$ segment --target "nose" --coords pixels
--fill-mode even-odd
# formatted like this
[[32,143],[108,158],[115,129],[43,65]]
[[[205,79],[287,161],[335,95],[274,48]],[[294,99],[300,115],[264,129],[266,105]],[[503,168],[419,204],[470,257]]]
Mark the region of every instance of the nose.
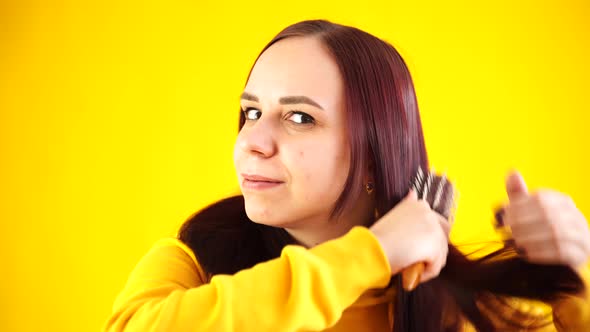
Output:
[[253,122],[246,122],[239,133],[236,143],[241,152],[261,157],[268,158],[276,154],[277,146],[276,138],[277,130],[271,120],[273,119],[265,119],[263,116]]

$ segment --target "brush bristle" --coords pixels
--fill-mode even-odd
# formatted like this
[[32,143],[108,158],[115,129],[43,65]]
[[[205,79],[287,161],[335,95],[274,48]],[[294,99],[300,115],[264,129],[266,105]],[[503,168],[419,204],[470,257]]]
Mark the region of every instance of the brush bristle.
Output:
[[411,185],[416,192],[418,198],[427,201],[433,210],[434,210],[448,219],[452,219],[455,207],[456,192],[451,182],[447,179],[446,175],[438,175],[432,171],[425,174],[421,167],[419,167],[415,179]]

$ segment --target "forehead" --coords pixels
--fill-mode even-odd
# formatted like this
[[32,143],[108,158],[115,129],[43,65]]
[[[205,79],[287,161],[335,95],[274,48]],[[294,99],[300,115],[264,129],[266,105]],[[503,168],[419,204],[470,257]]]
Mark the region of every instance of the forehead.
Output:
[[317,101],[323,106],[334,107],[335,101],[341,101],[343,94],[343,84],[340,72],[336,63],[325,47],[317,38],[309,37],[292,37],[280,41],[272,45],[260,56],[252,71],[245,90],[258,96],[262,99],[275,101],[284,96],[291,95],[305,95]]

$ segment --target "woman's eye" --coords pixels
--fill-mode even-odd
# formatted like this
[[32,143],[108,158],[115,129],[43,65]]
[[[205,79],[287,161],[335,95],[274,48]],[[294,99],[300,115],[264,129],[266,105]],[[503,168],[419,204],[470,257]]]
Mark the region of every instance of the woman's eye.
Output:
[[314,118],[307,114],[299,111],[292,111],[288,117],[288,119],[289,119],[295,123],[300,124],[311,124],[315,123],[315,122]]
[[247,108],[247,109],[243,111],[246,120],[256,120],[261,117],[261,112],[257,109],[253,108]]

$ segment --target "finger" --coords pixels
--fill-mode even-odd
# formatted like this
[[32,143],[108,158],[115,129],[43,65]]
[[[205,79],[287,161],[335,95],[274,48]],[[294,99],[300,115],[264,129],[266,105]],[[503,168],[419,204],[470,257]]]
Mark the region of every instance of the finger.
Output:
[[513,237],[516,246],[520,248],[528,251],[533,250],[537,248],[541,245],[552,250],[556,250],[557,242],[558,242],[552,234],[548,232],[540,232],[536,232],[528,233]]
[[590,252],[590,231],[588,230],[586,225],[579,225],[571,222],[572,225],[567,225],[564,221],[564,225],[558,228],[552,227],[539,227],[535,229],[531,229],[526,232],[516,233],[513,228],[513,237],[518,246],[526,248],[541,245],[548,247],[557,248],[566,245],[571,245],[579,247],[583,251]]
[[412,188],[411,188],[405,198],[405,199],[412,200],[417,200],[417,195],[416,191]]
[[572,245],[565,245],[558,249],[552,249],[540,242],[539,242],[534,245],[530,246],[531,248],[520,254],[526,260],[534,263],[543,264],[555,264],[568,265],[574,267],[585,262],[586,260],[584,252],[580,247]]
[[526,196],[522,196],[510,201],[510,203],[507,208],[513,211],[514,214],[519,214],[526,213],[530,211],[547,212],[548,210],[569,208],[567,209],[575,208],[575,204],[569,196],[552,190],[539,190]]
[[442,250],[435,260],[425,265],[425,269],[420,278],[420,283],[422,283],[437,277],[446,264],[447,256],[449,251]]
[[451,229],[451,225],[448,220],[441,215],[438,215],[438,220],[441,227],[446,237],[446,239],[448,239],[450,234]]
[[528,190],[525,182],[523,178],[519,172],[515,170],[515,171],[510,172],[506,178],[505,184],[506,186],[506,191],[508,195],[510,201],[523,197],[526,197],[528,194]]
[[544,216],[541,212],[534,210],[518,210],[511,208],[507,208],[504,213],[504,217],[503,218],[504,224],[511,227],[516,226],[520,224],[525,224],[538,223],[543,220]]
[[423,273],[421,274],[419,283],[422,283],[430,280],[436,277],[439,273],[441,269],[438,259],[434,260],[434,261],[426,263],[425,266]]
[[511,227],[517,224],[523,224],[537,222],[546,219],[547,215],[545,210],[541,208],[535,203],[529,201],[527,204],[514,205],[511,203],[505,207],[504,212],[504,224]]
[[517,244],[517,249],[519,256],[526,260],[534,263],[545,264],[557,264],[559,261],[559,253],[557,249],[553,246],[549,246],[546,242],[542,241],[536,241],[534,242],[530,242],[525,245]]
[[544,236],[549,240],[554,239],[560,241],[578,241],[583,242],[588,233],[586,231],[586,224],[579,222],[579,211],[565,211],[556,219],[548,219],[542,214],[537,216],[531,215],[517,221],[509,220],[507,222],[510,226],[513,237],[519,241],[525,241],[530,238],[538,238]]
[[522,220],[515,221],[510,218],[506,218],[506,223],[510,228],[513,237],[518,238],[523,238],[540,233],[546,233],[554,231],[554,228],[550,221],[544,220],[539,217],[534,217],[533,217]]
[[440,262],[440,267],[439,274],[441,269],[442,270],[446,265],[448,256],[448,246],[442,253],[441,251]]
[[440,241],[441,249],[434,260],[425,266],[425,270],[426,272],[423,279],[422,278],[420,282],[429,280],[438,276],[446,264],[447,259],[448,255],[448,248],[449,246],[448,241],[448,237],[446,238],[441,238]]
[[528,225],[511,226],[510,228],[512,236],[517,242],[521,242],[531,238],[534,239],[538,239],[543,237],[548,238],[552,235],[542,229],[536,224],[526,224]]

